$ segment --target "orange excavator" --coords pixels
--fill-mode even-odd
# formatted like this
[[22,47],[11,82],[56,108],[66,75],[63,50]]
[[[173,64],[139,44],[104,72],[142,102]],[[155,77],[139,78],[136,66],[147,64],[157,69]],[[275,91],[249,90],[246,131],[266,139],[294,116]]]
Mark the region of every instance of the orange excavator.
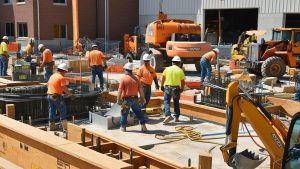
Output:
[[238,169],[254,169],[266,159],[258,156],[253,153],[246,150],[237,153],[238,139],[239,137],[238,132],[240,123],[243,116],[252,127],[263,144],[270,157],[270,169],[300,169],[300,112],[296,113],[293,117],[288,128],[280,119],[275,116],[273,116],[262,106],[253,99],[243,88],[239,88],[238,82],[233,82],[229,84],[226,93],[227,112],[226,110],[227,117],[226,134],[227,135],[225,144],[220,148],[223,154],[224,161],[233,168]]
[[202,55],[207,52],[211,50],[211,44],[207,42],[201,42],[201,26],[193,21],[177,19],[168,19],[166,14],[162,12],[162,5],[163,1],[161,0],[160,3],[160,8],[158,18],[157,20],[148,24],[146,28],[146,32],[145,36],[141,35],[130,36],[127,34],[124,35],[124,54],[130,53],[134,55],[134,59],[138,59],[142,58],[143,54],[150,53],[151,57],[151,65],[155,67],[156,71],[161,72],[165,66],[169,66],[173,57],[177,55],[180,56],[184,63],[189,64],[195,64],[196,69],[200,72],[201,68],[199,62]]

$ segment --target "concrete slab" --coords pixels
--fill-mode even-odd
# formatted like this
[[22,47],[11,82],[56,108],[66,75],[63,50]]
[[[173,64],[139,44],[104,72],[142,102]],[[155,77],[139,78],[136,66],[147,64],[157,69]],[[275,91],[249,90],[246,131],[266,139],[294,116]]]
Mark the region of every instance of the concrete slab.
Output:
[[[225,143],[224,133],[225,131],[225,127],[196,119],[190,122],[190,118],[182,116],[180,118],[180,122],[176,123],[172,123],[172,122],[168,125],[161,125],[164,118],[163,116],[154,116],[149,118],[147,125],[149,131],[146,133],[140,133],[140,126],[136,120],[136,125],[127,127],[127,132],[122,132],[118,129],[109,130],[105,130],[94,125],[90,124],[80,125],[92,131],[102,133],[108,136],[119,140],[130,145],[140,146],[140,147],[156,153],[164,157],[187,166],[189,157],[191,160],[192,166],[197,167],[198,165],[198,157],[200,152],[207,152],[212,149],[211,153],[213,158],[213,169],[230,169],[224,161],[220,149],[219,151],[220,146],[216,145]],[[201,133],[203,136],[203,138],[213,138],[218,137],[218,139],[211,139],[206,141],[216,142],[218,144],[210,143],[196,142],[186,139],[178,141],[173,142],[166,140],[162,140],[155,138],[156,134],[163,135],[175,136],[179,134],[175,129],[176,126],[190,126],[195,128],[194,130]],[[263,156],[267,154],[267,152],[259,153],[259,148],[255,145],[249,137],[241,137],[238,142],[238,152],[243,150],[247,148],[252,151],[256,152]],[[265,168],[269,168],[269,160],[267,159],[259,168],[263,169]],[[249,126],[252,135],[256,135],[252,130],[251,126]],[[259,144],[263,145],[258,138],[255,138]],[[245,131],[241,130],[242,134],[245,135]]]

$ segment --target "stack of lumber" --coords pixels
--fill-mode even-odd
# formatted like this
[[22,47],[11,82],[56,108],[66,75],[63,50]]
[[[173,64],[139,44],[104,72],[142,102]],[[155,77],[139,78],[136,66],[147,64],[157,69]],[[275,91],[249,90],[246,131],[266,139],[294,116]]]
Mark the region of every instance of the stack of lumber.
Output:
[[30,82],[18,81],[14,81],[3,78],[0,78],[0,88],[10,87],[19,86],[24,86],[37,85],[41,83],[38,82]]

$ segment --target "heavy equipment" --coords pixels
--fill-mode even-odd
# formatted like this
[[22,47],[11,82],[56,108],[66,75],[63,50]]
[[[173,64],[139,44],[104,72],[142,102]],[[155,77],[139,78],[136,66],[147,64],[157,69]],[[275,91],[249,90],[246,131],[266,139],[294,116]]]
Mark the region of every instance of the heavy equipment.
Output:
[[150,52],[151,56],[151,65],[155,67],[156,71],[161,72],[165,66],[171,65],[172,56],[173,57],[177,55],[180,56],[184,63],[189,64],[195,64],[197,71],[201,70],[199,61],[202,55],[207,52],[211,49],[211,44],[207,42],[201,42],[201,29],[200,25],[191,20],[173,19],[168,19],[166,14],[162,13],[162,5],[163,1],[161,0],[160,5],[159,15],[157,20],[148,24],[146,28],[146,32],[145,36],[141,35],[129,36],[128,34],[124,35],[124,53],[128,53],[130,52],[134,55],[134,59],[140,59],[145,52]]
[[272,33],[272,40],[268,41],[264,41],[264,38],[260,44],[256,43],[251,43],[248,45],[243,45],[243,52],[241,55],[232,57],[233,59],[238,61],[242,61],[241,64],[246,66],[249,71],[257,74],[261,73],[265,77],[281,77],[285,74],[287,65],[291,68],[295,68],[297,65],[297,61],[300,54],[300,28],[273,28]]
[[241,123],[243,117],[250,124],[263,144],[270,157],[270,169],[296,169],[300,168],[300,112],[295,114],[292,119],[289,127],[285,126],[285,124],[275,116],[273,116],[261,105],[256,102],[243,88],[239,87],[238,82],[231,82],[228,86],[226,93],[226,98],[227,108],[226,113],[227,117],[226,132],[226,143],[220,148],[222,152],[224,160],[228,165],[236,169],[254,169],[264,161],[264,159],[247,150],[237,153],[239,124]]

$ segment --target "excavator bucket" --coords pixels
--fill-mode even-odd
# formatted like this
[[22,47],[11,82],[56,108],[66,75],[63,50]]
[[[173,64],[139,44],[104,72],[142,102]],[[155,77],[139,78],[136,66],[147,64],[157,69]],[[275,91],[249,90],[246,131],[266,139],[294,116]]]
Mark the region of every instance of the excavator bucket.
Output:
[[245,150],[239,153],[236,153],[232,160],[232,163],[231,163],[235,169],[254,169],[260,165],[264,160],[265,162],[266,156],[265,158],[261,157],[258,156],[260,155],[255,155],[255,153],[250,151],[248,151],[248,149]]

